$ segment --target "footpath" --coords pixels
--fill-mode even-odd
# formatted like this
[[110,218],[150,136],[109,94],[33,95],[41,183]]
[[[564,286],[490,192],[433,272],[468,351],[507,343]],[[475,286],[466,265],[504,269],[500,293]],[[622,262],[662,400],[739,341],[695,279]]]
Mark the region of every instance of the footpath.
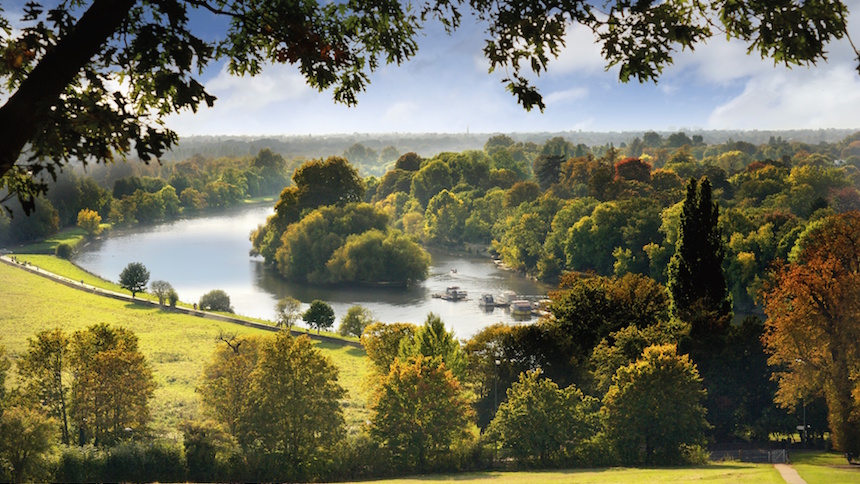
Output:
[[[147,305],[169,311],[198,317],[241,325],[267,331],[278,331],[279,329],[273,326],[243,319],[205,311],[182,307],[169,307],[163,306],[154,301],[133,298],[129,295],[108,290],[85,284],[81,281],[76,281],[57,274],[46,271],[32,264],[13,260],[14,256],[2,255],[0,261],[7,264],[40,276],[74,289],[126,302],[143,305]],[[293,336],[306,335],[315,340],[351,347],[362,348],[360,343],[309,332],[290,330]]]
[[787,464],[774,464],[774,466],[779,472],[787,484],[808,484],[791,465]]

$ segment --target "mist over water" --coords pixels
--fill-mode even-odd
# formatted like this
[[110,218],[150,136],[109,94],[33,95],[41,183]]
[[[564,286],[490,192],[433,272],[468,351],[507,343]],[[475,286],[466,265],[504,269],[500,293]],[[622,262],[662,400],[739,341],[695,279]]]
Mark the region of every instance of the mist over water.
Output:
[[[273,212],[270,206],[252,206],[237,208],[217,214],[156,225],[116,231],[84,247],[73,261],[85,269],[106,279],[116,281],[124,267],[131,262],[142,262],[151,273],[150,281],[165,280],[175,288],[181,301],[194,302],[211,289],[221,289],[228,293],[237,314],[274,320],[274,306],[279,299],[289,295],[301,301],[305,309],[313,299],[322,299],[332,305],[338,322],[350,306],[358,304],[370,309],[379,321],[422,323],[429,312],[435,312],[461,338],[468,338],[484,327],[499,322],[521,322],[504,309],[485,310],[477,305],[482,293],[497,295],[509,290],[524,295],[543,295],[553,288],[500,269],[488,258],[431,253],[432,260],[427,281],[404,288],[381,288],[361,286],[322,287],[285,281],[259,257],[251,257],[249,234]],[[454,302],[433,298],[433,293],[443,293],[448,286],[458,286],[469,293],[469,300]]]

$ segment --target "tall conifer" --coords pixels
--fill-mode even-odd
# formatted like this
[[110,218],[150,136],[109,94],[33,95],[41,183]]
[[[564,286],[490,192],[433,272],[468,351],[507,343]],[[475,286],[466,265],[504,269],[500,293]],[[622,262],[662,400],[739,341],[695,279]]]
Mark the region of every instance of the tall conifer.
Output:
[[726,329],[731,313],[731,302],[728,296],[722,265],[725,255],[720,228],[718,224],[719,206],[712,199],[710,182],[705,176],[699,184],[693,177],[688,181],[685,199],[683,203],[676,249],[668,268],[669,275],[668,286],[672,301],[672,314],[692,324],[691,337],[701,332],[711,333],[715,330],[721,332]]

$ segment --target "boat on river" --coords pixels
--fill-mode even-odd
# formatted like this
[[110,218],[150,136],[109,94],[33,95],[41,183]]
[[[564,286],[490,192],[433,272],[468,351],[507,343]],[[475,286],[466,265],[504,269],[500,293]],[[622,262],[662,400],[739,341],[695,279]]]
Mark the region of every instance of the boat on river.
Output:
[[437,293],[432,295],[432,297],[450,301],[459,301],[468,299],[468,295],[467,291],[463,290],[458,286],[449,286],[444,293]]
[[521,299],[513,301],[510,305],[510,309],[511,313],[515,316],[531,316],[533,311],[532,305],[530,301]]

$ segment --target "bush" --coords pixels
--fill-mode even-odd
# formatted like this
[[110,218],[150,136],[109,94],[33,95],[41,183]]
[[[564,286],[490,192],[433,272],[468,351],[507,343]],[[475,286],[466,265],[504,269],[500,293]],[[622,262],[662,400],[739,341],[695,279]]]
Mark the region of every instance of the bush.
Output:
[[106,481],[111,482],[185,482],[185,460],[183,452],[179,445],[160,441],[142,442],[127,441],[108,449],[103,476]]
[[199,301],[199,307],[201,310],[218,311],[233,313],[233,309],[231,305],[229,296],[223,290],[217,289],[204,294]]
[[61,243],[56,246],[55,252],[56,256],[63,259],[69,259],[71,256],[73,251],[72,246],[67,243]]
[[106,458],[106,453],[92,445],[86,445],[84,446],[61,446],[59,459],[54,477],[54,482],[66,482],[70,483],[87,482],[105,482],[103,474],[105,468]]
[[172,288],[171,288],[168,293],[167,298],[168,298],[168,302],[171,308],[175,308],[178,301],[178,295],[176,291]]

